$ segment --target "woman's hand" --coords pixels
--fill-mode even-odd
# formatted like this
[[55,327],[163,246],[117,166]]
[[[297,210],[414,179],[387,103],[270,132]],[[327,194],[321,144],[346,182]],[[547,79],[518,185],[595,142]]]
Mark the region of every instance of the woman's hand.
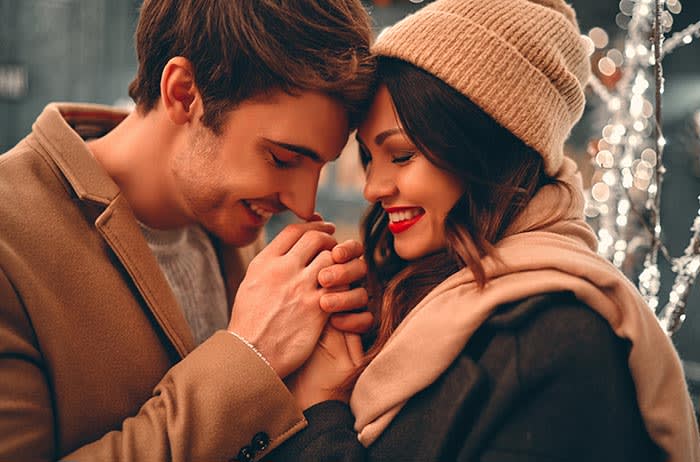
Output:
[[301,368],[289,376],[285,381],[289,389],[295,397],[299,406],[304,410],[322,401],[333,400],[349,401],[350,390],[341,388],[350,376],[362,362],[364,354],[360,338],[357,334],[342,332],[327,324],[311,356]]

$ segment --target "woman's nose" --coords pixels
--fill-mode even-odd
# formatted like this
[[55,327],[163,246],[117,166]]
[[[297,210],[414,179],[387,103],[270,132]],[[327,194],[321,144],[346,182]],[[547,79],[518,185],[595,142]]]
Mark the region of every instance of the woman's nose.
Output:
[[382,166],[370,164],[367,169],[366,177],[366,181],[363,192],[365,199],[370,202],[377,202],[383,199],[391,196],[395,194],[397,190],[396,185],[390,168],[383,168]]

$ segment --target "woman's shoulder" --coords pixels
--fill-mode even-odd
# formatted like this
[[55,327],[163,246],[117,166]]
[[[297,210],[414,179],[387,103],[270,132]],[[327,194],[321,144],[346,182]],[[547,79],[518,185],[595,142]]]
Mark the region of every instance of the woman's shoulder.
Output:
[[497,430],[490,448],[520,448],[525,452],[546,448],[553,454],[565,454],[573,448],[582,455],[579,460],[658,460],[657,451],[647,434],[638,407],[634,385],[627,361],[630,343],[616,335],[606,320],[593,309],[566,292],[531,297],[499,308],[473,338],[480,346],[476,350],[472,344],[465,349],[488,376],[489,391],[479,421],[490,421]]
[[509,386],[536,387],[541,386],[543,381],[569,381],[585,386],[609,388],[602,382],[609,381],[629,383],[631,379],[627,361],[631,343],[615,334],[608,322],[592,308],[579,300],[570,292],[559,292],[538,295],[499,307],[472,337],[461,354],[477,363],[496,384],[508,378]]
[[[558,292],[538,295],[499,307],[483,327],[495,335],[508,335],[514,337],[520,355],[526,354],[538,358],[537,362],[541,363],[543,358],[566,360],[582,360],[589,359],[599,361],[602,355],[613,355],[618,358],[621,356],[626,358],[630,345],[628,341],[617,336],[613,331],[607,320],[592,308],[576,298],[572,292]],[[530,358],[520,358],[525,361]],[[596,367],[602,365],[597,362]]]

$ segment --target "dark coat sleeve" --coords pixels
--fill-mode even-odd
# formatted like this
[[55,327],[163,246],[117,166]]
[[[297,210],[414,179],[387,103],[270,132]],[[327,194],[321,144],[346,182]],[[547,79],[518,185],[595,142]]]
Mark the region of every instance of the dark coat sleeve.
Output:
[[661,461],[661,455],[646,432],[636,399],[636,393],[627,362],[629,343],[615,335],[607,322],[590,308],[574,300],[568,303],[549,305],[518,330],[514,338],[519,390],[490,437],[480,457],[481,462],[536,461],[571,461],[624,462]]
[[308,427],[295,435],[284,443],[271,454],[268,461],[303,461],[326,462],[357,462],[364,461],[366,450],[358,441],[357,434],[353,429],[354,418],[348,405],[339,401],[326,401],[315,405],[306,410],[304,414],[308,422]]

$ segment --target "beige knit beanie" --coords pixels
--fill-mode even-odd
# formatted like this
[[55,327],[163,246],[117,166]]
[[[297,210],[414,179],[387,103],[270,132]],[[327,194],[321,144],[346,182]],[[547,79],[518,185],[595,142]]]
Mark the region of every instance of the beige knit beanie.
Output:
[[575,123],[579,120],[585,106],[584,89],[590,74],[589,61],[573,9],[561,0],[437,0],[399,22],[381,34],[373,46],[375,55],[398,58],[409,62],[429,72],[466,96],[502,125],[543,156],[547,174],[554,176],[563,163],[563,145]]

